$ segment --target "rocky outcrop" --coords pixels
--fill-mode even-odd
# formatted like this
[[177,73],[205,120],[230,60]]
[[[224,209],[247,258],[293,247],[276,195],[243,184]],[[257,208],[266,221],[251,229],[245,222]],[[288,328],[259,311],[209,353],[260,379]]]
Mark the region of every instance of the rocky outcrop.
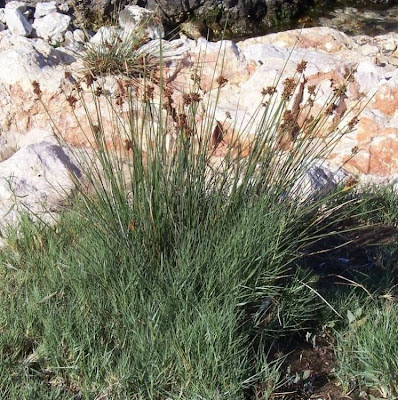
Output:
[[[250,139],[257,126],[253,118],[254,113],[264,100],[263,89],[273,85],[278,74],[282,73],[283,77],[292,76],[296,73],[297,64],[303,60],[307,62],[305,76],[308,85],[315,85],[318,94],[314,101],[314,114],[323,108],[325,101],[346,78],[348,71],[352,71],[346,94],[342,97],[339,108],[333,111],[325,132],[332,131],[335,126],[366,106],[366,110],[359,115],[359,123],[342,138],[331,157],[334,163],[344,167],[352,173],[387,180],[398,176],[398,161],[395,155],[398,147],[398,86],[397,57],[398,35],[392,34],[373,38],[359,37],[350,38],[342,33],[328,28],[313,28],[302,31],[290,31],[250,39],[237,43],[229,41],[210,43],[203,39],[195,41],[184,38],[169,42],[163,41],[162,52],[168,59],[165,71],[168,84],[174,91],[173,95],[176,108],[182,101],[183,90],[192,86],[192,77],[196,65],[200,65],[200,94],[204,101],[217,101],[215,113],[216,119],[228,133],[228,125],[245,126],[245,132],[237,133]],[[3,138],[7,136],[8,132],[24,132],[34,128],[49,129],[48,110],[59,130],[75,145],[88,143],[72,113],[71,100],[77,97],[76,82],[83,79],[82,87],[87,89],[87,100],[91,91],[84,83],[84,72],[79,72],[83,66],[59,49],[54,49],[41,40],[32,40],[12,35],[5,31],[0,33],[0,82],[1,100],[0,119]],[[110,96],[119,97],[122,85],[119,78],[108,78],[96,82]],[[77,100],[73,105],[74,114],[83,118],[85,112],[81,103]],[[302,108],[307,96],[305,90],[295,106]],[[40,100],[34,93],[33,80],[40,86]],[[144,46],[158,47],[158,42],[153,41]],[[369,46],[375,49],[369,54]]]
[[[180,117],[192,99],[189,94],[194,90],[200,104],[196,123],[201,126],[205,112],[214,117],[212,129],[216,149],[215,162],[226,154],[224,150],[237,144],[231,139],[239,138],[240,150],[250,148],[251,141],[261,123],[261,111],[268,100],[268,93],[271,87],[280,101],[286,84],[285,78],[298,76],[298,65],[303,75],[289,98],[290,111],[306,116],[300,119],[292,137],[280,141],[276,151],[288,151],[291,140],[304,134],[307,119],[325,111],[323,107],[328,98],[345,86],[333,107],[327,111],[327,117],[318,137],[319,142],[332,139],[340,124],[351,125],[329,156],[327,169],[323,162],[319,165],[309,165],[305,184],[301,182],[296,192],[308,186],[316,193],[336,183],[334,178],[340,176],[336,171],[353,174],[357,179],[385,182],[398,180],[398,34],[390,34],[372,38],[364,36],[351,37],[330,28],[313,28],[300,31],[289,31],[245,40],[237,43],[230,41],[211,43],[202,38],[191,40],[185,37],[170,41],[157,39],[149,41],[137,50],[143,54],[150,52],[155,57],[161,53],[164,58],[163,71],[155,70],[150,92],[139,76],[131,77],[113,76],[95,77],[84,69],[84,65],[62,46],[56,49],[45,40],[13,34],[8,30],[0,32],[0,156],[3,178],[0,194],[0,211],[14,219],[21,208],[10,208],[11,200],[25,196],[26,192],[5,189],[11,178],[12,163],[20,161],[19,154],[60,170],[74,164],[67,160],[63,168],[61,160],[47,163],[46,157],[55,160],[62,153],[55,141],[48,145],[53,127],[73,147],[89,146],[94,127],[86,118],[86,111],[95,115],[96,108],[102,111],[102,132],[107,143],[116,146],[125,145],[125,136],[117,144],[114,140],[115,117],[107,113],[109,102],[113,100],[122,129],[128,116],[127,89],[132,89],[137,96],[135,105],[150,101],[157,102],[159,98],[159,80],[161,76],[168,90],[167,101],[168,113],[157,115],[154,126],[165,119],[165,139],[172,149],[176,126],[182,123]],[[25,186],[43,200],[47,198],[39,188],[41,176],[35,175],[35,182]],[[13,188],[20,188],[22,179],[16,174],[12,180]],[[37,202],[28,196],[29,203],[37,212],[41,212]],[[139,126],[145,131],[147,118],[141,114]],[[43,167],[24,166],[24,170],[37,170]],[[311,113],[306,113],[309,98],[312,104]],[[61,181],[71,190],[71,182]]]

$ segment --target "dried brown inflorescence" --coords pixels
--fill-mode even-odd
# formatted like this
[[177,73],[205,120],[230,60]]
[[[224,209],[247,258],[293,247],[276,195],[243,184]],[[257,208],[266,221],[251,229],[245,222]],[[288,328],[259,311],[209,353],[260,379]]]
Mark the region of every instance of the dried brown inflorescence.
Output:
[[72,95],[70,95],[66,97],[66,101],[67,101],[71,108],[75,108],[76,102],[77,104],[78,99]]
[[194,103],[197,103],[201,101],[201,96],[197,93],[188,93],[183,95],[183,104],[187,106],[188,106]]
[[34,95],[35,94],[40,100],[42,93],[39,82],[35,80],[32,83]]
[[282,94],[282,98],[285,100],[289,100],[293,94],[297,86],[297,83],[295,79],[293,78],[286,78],[283,83],[284,87],[283,93]]
[[307,62],[303,60],[298,64],[297,63],[296,71],[299,73],[303,73],[305,70],[307,66]]
[[268,95],[271,96],[275,94],[276,92],[277,91],[275,86],[268,86],[267,88],[263,88],[261,92],[262,95],[264,96]]
[[216,81],[220,87],[221,86],[222,86],[228,82],[228,78],[227,80],[224,76],[220,75],[216,80]]

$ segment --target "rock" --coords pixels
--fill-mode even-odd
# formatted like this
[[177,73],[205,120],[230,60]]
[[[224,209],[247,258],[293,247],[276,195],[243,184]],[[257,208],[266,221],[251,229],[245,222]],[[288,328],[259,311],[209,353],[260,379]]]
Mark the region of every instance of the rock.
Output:
[[289,195],[298,198],[303,203],[321,198],[326,196],[344,182],[348,178],[348,174],[342,169],[322,160],[315,160],[307,167],[303,176],[293,186]]
[[6,5],[5,11],[5,17],[7,26],[11,33],[15,35],[25,36],[29,36],[32,31],[32,26],[27,20],[23,14],[23,12],[26,8],[26,5],[24,3],[16,2],[11,2]]
[[365,46],[361,46],[360,50],[363,55],[368,56],[375,56],[379,54],[380,50],[377,46],[368,44],[363,45]]
[[89,41],[90,44],[95,46],[99,45],[103,45],[108,42],[109,43],[113,43],[114,41],[117,37],[121,38],[122,34],[122,30],[118,28],[114,27],[101,27],[96,33]]
[[205,25],[196,21],[187,21],[189,22],[181,23],[179,27],[182,33],[186,35],[188,38],[196,40],[200,38],[201,37],[206,37],[207,31],[207,29]]
[[[267,100],[262,92],[269,86],[276,85],[277,95],[281,97],[285,78],[297,74],[297,65],[306,60],[305,78],[300,81],[288,104],[291,109],[300,111],[298,134],[304,135],[305,119],[324,111],[324,104],[340,85],[345,84],[348,92],[339,96],[333,110],[328,114],[319,136],[328,139],[339,125],[349,123],[359,110],[366,106],[366,111],[359,115],[359,119],[341,139],[329,158],[330,162],[360,176],[383,179],[398,175],[397,153],[398,149],[398,69],[387,62],[393,56],[387,55],[379,65],[375,64],[374,57],[364,55],[359,47],[370,42],[381,52],[387,42],[391,49],[398,44],[398,35],[394,34],[371,38],[353,38],[330,28],[310,28],[299,31],[289,31],[250,39],[236,43],[229,41],[211,43],[200,37],[197,41],[181,38],[173,41],[151,40],[139,50],[155,53],[162,42],[162,53],[166,59],[163,72],[167,87],[173,91],[172,98],[175,110],[185,109],[183,91],[195,90],[203,101],[198,109],[198,124],[202,121],[204,112],[214,115],[221,145],[217,152],[222,157],[222,147],[232,146],[234,137],[238,137],[246,150],[261,122],[259,117]],[[37,81],[40,85],[42,100],[60,131],[72,145],[88,145],[88,140],[82,132],[89,132],[84,107],[80,100],[73,102],[73,109],[66,97],[77,97],[76,81],[85,78],[81,63],[75,61],[67,67],[64,53],[57,51],[40,39],[31,40],[5,32],[0,32],[0,106],[1,140],[6,140],[10,132],[24,132],[34,128],[49,129],[48,115],[33,92],[32,81]],[[113,99],[119,99],[129,84],[118,77],[97,78],[92,90],[99,86]],[[123,35],[126,31],[103,27],[92,41],[103,40],[109,35]],[[112,126],[112,119],[104,113],[108,108],[106,98],[99,96],[100,109],[104,111],[103,119],[104,130]],[[82,94],[90,111],[96,112],[89,88],[82,82]],[[308,115],[306,103],[309,98],[309,85],[314,85],[316,94],[313,98],[313,107]],[[292,144],[283,136],[277,151],[285,151]],[[127,115],[126,104],[118,104],[120,121]],[[176,123],[168,120],[168,131],[172,135]],[[142,83],[138,77],[135,89],[139,94]],[[72,77],[65,77],[65,71],[74,73]],[[155,96],[160,92],[158,86],[154,85]],[[80,120],[75,119],[73,112]]]
[[54,1],[49,1],[51,2],[43,3],[37,3],[35,9],[34,18],[40,18],[50,14],[57,11],[56,2]]
[[164,30],[162,25],[159,19],[154,12],[138,6],[126,6],[119,14],[119,21],[120,25],[124,30],[132,32],[137,32],[144,29],[144,36],[147,36],[152,39],[158,39],[164,37]]
[[52,12],[52,13],[40,18],[35,19],[33,27],[36,31],[37,36],[53,44],[62,43],[64,40],[64,36],[69,26],[71,21],[71,17],[67,15],[56,12]]
[[81,44],[84,44],[87,40],[87,36],[84,32],[83,30],[79,29],[75,29],[73,32],[73,36],[75,41]]
[[25,2],[17,1],[10,1],[6,3],[5,9],[17,9],[22,12],[20,13],[25,13],[27,8],[27,6]]
[[4,8],[0,8],[0,22],[4,24],[6,24],[5,11],[5,9]]
[[0,32],[6,29],[5,25],[1,22],[0,23]]
[[0,164],[0,225],[3,229],[9,224],[13,225],[17,224],[22,213],[29,212],[33,218],[42,218],[48,222],[54,222],[54,213],[66,197],[74,188],[74,181],[70,174],[73,174],[76,179],[80,179],[82,175],[78,167],[66,150],[60,146],[43,141],[22,148],[8,159]]
[[43,79],[43,88],[54,86],[55,87],[59,86],[59,82],[55,81],[51,78],[64,73],[53,68],[65,61],[61,52],[53,48],[41,39],[33,41],[26,38],[11,35],[7,35],[7,31],[0,32],[0,82],[6,90],[2,92],[3,101],[8,98],[10,93],[7,96],[7,91],[18,91],[17,87],[27,91],[32,89],[32,81],[39,79]]

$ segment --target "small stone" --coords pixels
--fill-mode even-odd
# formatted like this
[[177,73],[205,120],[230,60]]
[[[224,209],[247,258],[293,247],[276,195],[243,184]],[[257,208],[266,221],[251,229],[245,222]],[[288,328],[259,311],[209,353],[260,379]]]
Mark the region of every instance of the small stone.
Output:
[[155,16],[154,12],[138,6],[127,6],[120,12],[119,17],[119,21],[120,25],[124,30],[129,31],[134,31],[136,32],[144,28],[144,35],[146,35],[152,39],[156,39],[163,38],[165,33],[163,26],[160,21]]
[[3,22],[1,23],[6,24],[5,11],[5,9],[4,8],[0,8],[0,22]]
[[63,2],[58,5],[59,12],[60,11],[66,13],[69,11],[69,4],[68,6],[67,2]]
[[40,18],[50,14],[57,11],[56,2],[54,1],[50,1],[52,2],[44,3],[37,3],[34,15],[34,18]]
[[82,44],[86,42],[86,35],[83,30],[79,29],[77,29],[73,31],[74,40],[79,43],[83,43]]
[[0,31],[6,30],[5,29],[5,25],[1,22],[0,23]]
[[181,32],[187,36],[188,38],[196,40],[200,38],[201,37],[205,37],[206,33],[206,27],[204,24],[197,21],[190,21],[180,24],[180,28]]
[[377,56],[379,53],[379,48],[376,46],[368,44],[364,44],[360,49],[361,53],[366,56]]
[[392,53],[397,49],[397,45],[393,42],[391,41],[389,41],[385,43],[384,42],[383,47],[384,51],[388,53]]

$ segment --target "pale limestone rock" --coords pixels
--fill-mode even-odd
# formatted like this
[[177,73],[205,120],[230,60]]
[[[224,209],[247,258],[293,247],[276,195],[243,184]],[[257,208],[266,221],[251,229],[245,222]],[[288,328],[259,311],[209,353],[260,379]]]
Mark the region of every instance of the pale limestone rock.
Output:
[[79,29],[75,29],[73,32],[73,36],[75,41],[79,43],[84,44],[87,40],[87,36],[84,32],[83,30]]
[[0,164],[0,219],[2,229],[9,224],[13,225],[17,224],[22,213],[29,212],[33,218],[39,217],[49,222],[53,221],[53,213],[57,210],[62,202],[71,192],[74,188],[74,183],[71,174],[79,179],[82,175],[78,167],[66,150],[58,145],[43,141],[22,148],[9,158]]
[[157,18],[154,12],[138,6],[131,5],[126,7],[119,13],[119,22],[121,27],[125,30],[135,32],[139,31],[144,29],[144,33],[151,39],[163,38],[165,33],[162,25],[159,18]]
[[6,24],[5,11],[5,9],[4,8],[0,8],[0,22],[4,24]]
[[49,1],[51,2],[43,3],[37,3],[35,7],[35,11],[34,16],[35,19],[43,17],[57,11],[56,2],[54,1]]
[[[295,74],[297,65],[302,59],[307,61],[305,76],[308,85],[315,85],[317,93],[314,103],[314,113],[320,112],[326,100],[333,92],[335,86],[343,83],[350,69],[357,67],[349,81],[347,96],[340,98],[338,106],[324,126],[323,134],[327,136],[338,123],[347,123],[351,118],[350,109],[358,110],[367,105],[367,110],[361,115],[359,124],[343,137],[330,157],[332,163],[362,176],[384,179],[398,175],[398,115],[398,70],[388,62],[389,56],[379,66],[375,64],[374,57],[362,54],[360,47],[369,43],[378,47],[380,55],[390,51],[398,44],[398,35],[394,34],[373,38],[351,38],[335,30],[324,28],[309,28],[302,31],[283,32],[236,43],[227,41],[211,43],[203,39],[196,40],[180,39],[169,42],[162,40],[162,52],[167,58],[164,68],[164,76],[169,87],[174,90],[173,99],[176,110],[183,106],[182,92],[196,89],[203,100],[198,110],[206,109],[212,115],[211,107],[215,107],[215,123],[222,125],[225,145],[229,144],[233,133],[240,136],[242,143],[249,143],[259,123],[257,112],[261,114],[263,98],[262,89],[274,84],[276,78],[282,73],[277,88],[280,97],[284,78]],[[0,125],[5,139],[8,131],[24,132],[32,128],[49,129],[48,116],[32,94],[31,80],[39,80],[43,99],[57,126],[72,145],[87,145],[87,141],[73,116],[64,94],[74,93],[74,79],[64,79],[65,68],[74,71],[74,77],[85,75],[78,71],[80,63],[74,63],[69,67],[64,66],[61,54],[41,40],[35,41],[11,35],[6,31],[0,33]],[[104,87],[104,91],[115,98],[120,94],[121,86],[118,77],[96,82]],[[92,43],[101,43],[115,35],[123,38],[126,33],[115,28],[102,28]],[[302,107],[308,99],[308,90],[304,87],[298,89],[289,103],[291,107]],[[153,40],[144,45],[142,49],[156,54],[160,41]],[[75,104],[75,114],[84,121],[84,109],[80,101]],[[90,109],[95,112],[89,93],[83,93]],[[104,127],[112,126],[112,119],[104,115]],[[100,98],[100,109],[107,110],[105,99]],[[120,117],[127,115],[125,103],[120,109]],[[198,116],[198,124],[203,116],[201,110]],[[353,151],[356,147],[358,153],[353,158]],[[200,71],[195,78],[195,70]]]
[[116,38],[121,36],[123,31],[115,27],[101,27],[96,33],[89,41],[90,45],[96,45],[94,46],[106,44],[107,42],[112,43],[114,42]]
[[25,13],[25,12],[27,8],[26,3],[19,1],[11,1],[6,4],[5,9],[17,9],[22,12],[20,13]]
[[366,44],[360,47],[360,49],[361,53],[366,56],[376,56],[379,54],[380,50],[377,46],[369,44]]
[[71,17],[67,15],[56,12],[52,12],[52,13],[40,18],[35,19],[33,27],[36,31],[37,36],[53,44],[60,43],[64,42],[64,36],[69,27],[71,21]]
[[5,10],[5,17],[7,26],[11,33],[15,35],[24,36],[29,36],[32,31],[32,25],[28,21],[23,14],[24,9],[26,9],[26,5],[24,3],[16,2],[7,3]]
[[331,192],[339,185],[340,185],[348,178],[348,174],[343,169],[339,168],[324,160],[314,160],[309,166],[307,166],[304,175],[294,184],[289,196],[297,197],[302,202],[312,201],[326,196]]

